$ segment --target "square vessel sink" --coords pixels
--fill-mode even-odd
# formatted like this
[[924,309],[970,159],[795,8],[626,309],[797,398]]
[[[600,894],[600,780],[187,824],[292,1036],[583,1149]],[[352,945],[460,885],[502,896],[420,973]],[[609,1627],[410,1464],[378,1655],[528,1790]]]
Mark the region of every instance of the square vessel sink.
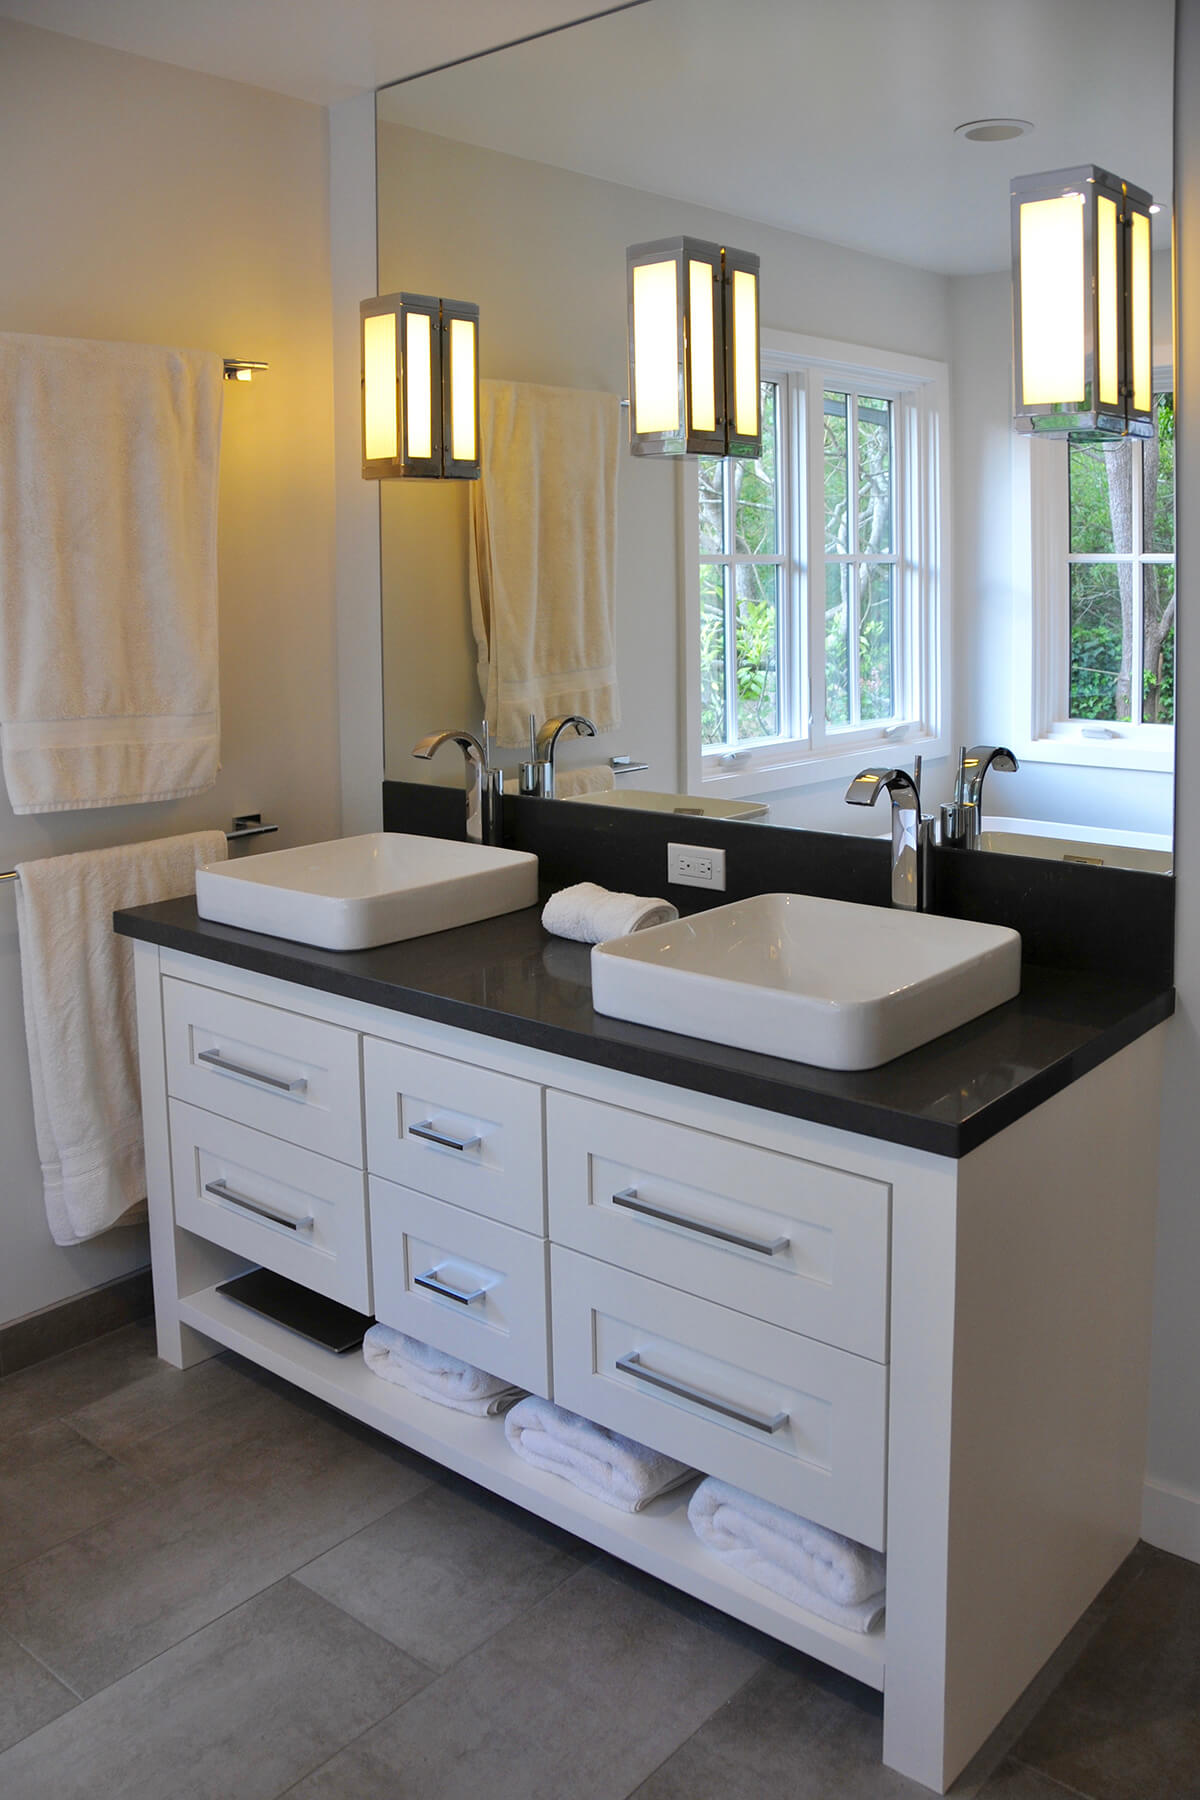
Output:
[[1010,929],[962,920],[788,894],[765,894],[592,947],[593,1006],[600,1013],[715,1042],[831,1069],[864,1070],[892,1060],[1016,996],[1020,988],[1020,936]]
[[355,950],[437,932],[531,906],[538,899],[538,861],[535,854],[408,834],[381,832],[252,856],[242,862],[210,864],[196,873],[196,906],[202,918],[332,950]]

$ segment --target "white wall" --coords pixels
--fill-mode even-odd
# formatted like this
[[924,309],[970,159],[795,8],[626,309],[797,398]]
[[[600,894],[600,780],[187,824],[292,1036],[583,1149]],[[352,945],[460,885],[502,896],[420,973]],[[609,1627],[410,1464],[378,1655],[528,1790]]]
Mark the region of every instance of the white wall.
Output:
[[1178,701],[1176,847],[1176,1016],[1170,1028],[1162,1126],[1158,1257],[1145,1534],[1154,1543],[1200,1561],[1200,1108],[1200,781],[1187,753],[1190,742],[1200,744],[1200,439],[1200,118],[1193,102],[1200,85],[1200,0],[1177,0],[1175,219],[1177,283],[1177,506],[1179,619],[1176,684]]
[[[220,493],[222,771],[212,792],[186,802],[16,819],[0,794],[0,869],[17,860],[227,823],[236,811],[258,809],[283,827],[269,847],[337,834],[339,820],[333,600],[332,401],[326,113],[315,106],[0,20],[0,329],[196,346],[271,362],[268,374],[227,388]],[[42,1212],[20,1004],[12,886],[0,883],[0,1324],[114,1277],[147,1260],[141,1232],[112,1233],[74,1250],[53,1247]]]
[[[379,132],[380,292],[402,289],[475,300],[482,308],[480,360],[484,376],[626,393],[625,249],[628,244],[684,233],[761,253],[763,325],[944,360],[949,350],[945,279],[933,274],[539,163],[504,156],[381,120]],[[385,613],[386,767],[392,778],[454,783],[462,778],[449,754],[426,766],[410,759],[411,744],[426,731],[477,720],[481,710],[467,600],[465,484],[382,483]],[[618,499],[617,652],[624,724],[610,735],[566,751],[564,764],[629,752],[652,765],[640,786],[682,788],[675,464],[621,456]],[[843,804],[844,781],[772,799],[773,818],[843,830],[856,823]]]

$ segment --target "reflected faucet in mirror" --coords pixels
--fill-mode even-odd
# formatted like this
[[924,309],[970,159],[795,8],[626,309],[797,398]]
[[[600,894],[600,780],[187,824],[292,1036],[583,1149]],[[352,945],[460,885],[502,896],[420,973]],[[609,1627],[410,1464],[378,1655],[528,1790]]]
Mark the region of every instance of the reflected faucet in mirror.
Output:
[[547,719],[535,735],[533,714],[530,718],[531,761],[521,766],[521,792],[529,797],[555,798],[556,751],[561,735],[570,727],[577,736],[596,736],[596,729],[592,721],[583,715],[560,715]]
[[463,751],[466,765],[466,834],[468,841],[498,846],[502,841],[502,770],[491,766],[489,729],[485,720],[482,743],[470,731],[450,729],[428,735],[413,746],[412,756],[428,761],[443,744],[454,741]]
[[927,911],[931,902],[930,860],[934,839],[934,819],[922,817],[920,792],[921,760],[918,756],[911,776],[906,770],[871,767],[860,772],[847,789],[845,799],[849,805],[872,806],[881,791],[887,789],[891,803],[892,845],[891,885],[891,905],[908,910]]
[[965,746],[961,748],[953,801],[941,807],[941,844],[946,847],[978,850],[981,845],[983,781],[990,768],[1004,772],[1016,772],[1019,768],[1018,759],[1012,751],[1002,746],[976,746],[968,750]]

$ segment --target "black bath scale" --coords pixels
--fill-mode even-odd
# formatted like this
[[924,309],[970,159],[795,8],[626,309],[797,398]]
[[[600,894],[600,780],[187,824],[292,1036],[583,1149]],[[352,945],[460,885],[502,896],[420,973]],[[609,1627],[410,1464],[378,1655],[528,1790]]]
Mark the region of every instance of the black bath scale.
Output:
[[367,1329],[376,1322],[373,1318],[310,1290],[261,1266],[217,1286],[217,1291],[327,1350],[341,1355],[360,1347]]

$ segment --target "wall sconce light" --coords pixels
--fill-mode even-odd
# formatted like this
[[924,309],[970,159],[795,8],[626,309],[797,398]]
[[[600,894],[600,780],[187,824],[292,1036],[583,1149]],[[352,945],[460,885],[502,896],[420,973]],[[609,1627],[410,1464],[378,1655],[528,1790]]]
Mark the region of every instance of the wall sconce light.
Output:
[[362,472],[365,479],[401,477],[478,479],[480,473],[478,336],[479,308],[472,304],[400,292],[360,303],[362,390]]
[[635,455],[759,457],[762,446],[759,333],[759,258],[753,254],[685,237],[632,246],[627,250],[630,411],[630,449]]
[[1013,179],[1011,190],[1013,263],[1014,421],[1019,431],[1073,439],[1152,435],[1152,329],[1150,195],[1102,169],[1089,165]]

